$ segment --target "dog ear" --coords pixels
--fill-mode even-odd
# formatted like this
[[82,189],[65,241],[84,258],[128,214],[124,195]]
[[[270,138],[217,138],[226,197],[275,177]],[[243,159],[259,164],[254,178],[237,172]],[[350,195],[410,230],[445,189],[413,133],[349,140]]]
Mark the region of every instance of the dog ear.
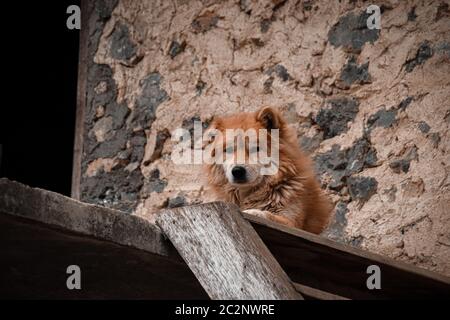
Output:
[[219,132],[221,127],[221,122],[220,118],[216,118],[214,119],[213,119],[204,133],[202,147],[202,149],[205,149],[207,145],[208,145],[214,142],[216,138],[218,130]]
[[276,109],[269,107],[263,107],[263,108],[259,110],[256,114],[256,119],[261,123],[262,123],[267,130],[276,129],[281,129],[282,125],[283,125],[283,121],[279,113]]

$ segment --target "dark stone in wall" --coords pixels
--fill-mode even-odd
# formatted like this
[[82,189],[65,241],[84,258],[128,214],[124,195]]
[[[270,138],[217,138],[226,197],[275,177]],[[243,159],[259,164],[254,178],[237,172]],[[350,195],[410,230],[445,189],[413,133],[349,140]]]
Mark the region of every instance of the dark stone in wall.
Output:
[[418,126],[419,130],[423,133],[427,133],[429,132],[431,128],[425,121],[420,121],[422,122],[419,122]]
[[375,29],[371,30],[367,28],[367,20],[370,15],[365,12],[358,14],[351,12],[340,18],[338,22],[331,28],[328,34],[328,40],[333,46],[338,47],[342,46],[345,50],[350,52],[359,53],[366,42],[374,43],[379,38],[380,30]]
[[410,165],[410,161],[408,161],[404,159],[399,159],[401,160],[396,160],[392,161],[389,165],[392,170],[396,173],[400,173],[400,171],[402,171],[406,174],[409,170]]
[[348,164],[346,157],[346,152],[340,149],[339,145],[333,145],[331,150],[322,154],[318,154],[314,159],[316,172],[321,176],[327,174],[333,178],[329,185],[330,188],[340,190],[344,185],[343,181],[346,175],[345,170]]
[[178,195],[177,197],[168,199],[167,208],[173,208],[182,207],[186,205],[188,205],[187,204],[186,200],[184,196]]
[[82,185],[82,200],[89,202],[120,210],[126,212],[131,213],[137,204],[137,196],[143,184],[143,178],[141,173],[137,170],[130,173],[122,167],[119,167],[108,173],[102,172],[93,177],[84,178]]
[[450,60],[450,43],[448,42],[442,41],[444,42],[441,42],[435,46],[435,51],[439,53],[439,54],[446,55]]
[[432,142],[434,148],[438,148],[439,144],[441,140],[441,138],[439,134],[440,133],[435,132],[433,133],[428,134],[428,139],[429,137]]
[[377,165],[377,156],[376,151],[372,146],[367,138],[364,137],[357,140],[350,148],[343,150],[342,151],[338,145],[334,145],[330,151],[317,155],[314,159],[316,172],[321,176],[326,174],[332,177],[332,180],[328,186],[330,189],[339,190],[345,186],[346,179],[354,174],[361,172],[363,169],[373,167]]
[[377,127],[381,127],[386,128],[391,127],[396,121],[397,110],[395,109],[385,110],[387,109],[383,109],[370,116],[367,122],[370,131],[373,128]]
[[359,84],[363,84],[370,83],[371,79],[368,69],[369,64],[368,62],[359,66],[356,62],[355,57],[351,57],[346,64],[343,69],[340,76],[340,80],[343,84],[342,88],[348,88],[354,83]]
[[320,132],[312,137],[302,136],[300,139],[300,146],[303,151],[310,153],[314,152],[320,145],[320,144],[323,140],[323,132]]
[[348,213],[348,211],[346,203],[342,202],[340,202],[337,204],[336,217],[336,223],[342,226],[344,226],[347,224],[346,213]]
[[328,100],[325,107],[320,110],[316,116],[315,121],[321,128],[324,132],[324,138],[326,139],[331,138],[342,133],[346,132],[348,129],[347,123],[354,120],[359,110],[359,103],[356,99],[344,97],[342,98],[337,98]]
[[347,204],[341,201],[337,203],[335,210],[335,214],[333,220],[328,227],[324,233],[326,237],[336,241],[344,241],[345,235],[345,228],[347,225],[347,219],[346,215],[348,212]]
[[354,247],[361,247],[362,242],[364,241],[364,237],[362,236],[356,236],[358,237],[353,237],[348,241],[346,242],[349,244]]
[[90,31],[88,47],[89,63],[89,69],[92,64],[95,64],[93,58],[97,50],[100,38],[106,23],[110,18],[112,13],[118,2],[118,0],[99,0],[97,1],[91,1],[92,5],[89,5],[87,9],[90,11],[88,12],[89,18],[89,29]]
[[418,158],[418,148],[414,145],[406,151],[406,155],[402,158],[394,160],[389,163],[389,167],[391,168],[393,172],[398,174],[402,172],[407,173],[409,170],[411,161],[416,160],[417,162]]
[[410,11],[409,10],[408,15],[407,17],[408,21],[415,21],[417,17],[415,10],[416,10],[416,6],[412,7]]
[[147,197],[153,192],[159,193],[163,192],[168,183],[166,180],[164,180],[160,179],[160,172],[157,168],[150,173],[150,177],[143,189],[142,192],[143,197]]
[[272,76],[274,74],[278,76],[282,81],[286,81],[291,79],[291,77],[287,70],[283,65],[279,64],[269,68],[265,73],[268,75]]
[[119,104],[118,104],[114,102],[113,103],[108,105],[106,108],[105,112],[105,116],[109,116],[112,117],[113,121],[113,130],[117,130],[125,126],[125,121],[130,112],[130,111],[126,104],[125,103]]
[[130,140],[131,146],[131,151],[130,160],[131,164],[136,162],[140,164],[142,162],[145,152],[145,148],[147,141],[146,136],[144,131],[141,131],[134,133]]
[[396,173],[400,173],[400,171],[403,171],[405,173],[409,171],[409,161],[404,159],[398,159],[400,160],[395,160],[390,163],[389,162],[389,167]]
[[161,157],[165,142],[171,137],[171,135],[168,129],[165,129],[161,131],[158,131],[156,138],[155,148],[151,157],[143,165],[147,166],[154,161],[160,158]]
[[260,23],[260,27],[261,33],[265,33],[269,30],[272,23],[272,19],[263,19]]
[[348,174],[352,174],[360,172],[364,169],[376,166],[378,160],[376,150],[372,146],[370,142],[367,138],[361,138],[356,141],[351,148],[348,149],[347,154],[348,162],[350,166],[346,168]]
[[160,87],[162,79],[161,75],[156,72],[152,73],[142,80],[140,84],[142,89],[142,93],[137,99],[135,107],[131,115],[131,123],[135,126],[139,126],[143,129],[149,129],[151,125],[155,119],[156,114],[156,110],[158,106],[169,98],[165,90]]
[[417,52],[415,57],[413,59],[406,61],[405,66],[405,70],[408,72],[412,72],[416,66],[421,65],[433,55],[433,51],[431,47],[430,48],[429,43],[428,41],[424,41],[420,46]]
[[378,182],[372,177],[350,177],[347,181],[348,186],[350,195],[353,200],[360,200],[364,202],[368,201],[371,196],[375,194],[377,190]]
[[95,137],[90,138],[91,142],[89,146],[90,148],[86,150],[90,154],[86,157],[91,161],[100,158],[112,158],[120,152],[125,150],[128,137],[126,130],[117,130],[111,137],[111,138],[103,142],[99,143],[95,142]]
[[95,10],[98,16],[101,20],[106,21],[111,17],[112,12],[116,6],[118,2],[118,0],[98,0],[96,1],[95,2]]
[[110,48],[112,57],[117,60],[120,60],[127,63],[131,63],[133,59],[134,59],[136,55],[137,49],[134,43],[130,40],[130,36],[128,27],[124,24],[118,23],[115,27],[113,32],[111,36],[111,44]]
[[211,122],[208,120],[202,122],[201,118],[197,115],[193,117],[192,118],[183,120],[182,124],[182,128],[188,131],[189,131],[191,139],[191,148],[194,148],[195,139],[194,134],[195,122],[201,122],[202,128],[202,130],[206,130]]
[[172,59],[174,58],[185,50],[186,44],[186,43],[184,40],[180,45],[180,43],[176,41],[172,41],[169,50],[169,54]]
[[206,85],[206,83],[201,80],[199,80],[196,85],[196,92],[197,96],[200,96],[202,94],[204,89],[205,89]]
[[398,107],[399,110],[405,110],[410,104],[413,100],[413,97],[410,96],[408,97],[401,101],[401,102]]

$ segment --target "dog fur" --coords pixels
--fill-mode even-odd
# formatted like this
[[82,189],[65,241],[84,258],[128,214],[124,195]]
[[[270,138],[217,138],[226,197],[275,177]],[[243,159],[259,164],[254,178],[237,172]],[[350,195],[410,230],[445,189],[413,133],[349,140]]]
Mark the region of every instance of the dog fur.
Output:
[[[249,129],[268,129],[268,148],[270,148],[270,129],[279,129],[279,169],[275,175],[255,175],[257,169],[247,164],[243,164],[244,168],[251,177],[250,181],[243,183],[234,183],[229,170],[230,164],[205,164],[207,183],[216,196],[217,200],[234,203],[248,213],[264,217],[275,222],[317,234],[321,233],[328,225],[332,209],[331,202],[320,187],[313,170],[311,161],[300,149],[294,130],[288,126],[278,110],[269,107],[265,107],[254,113],[241,113],[231,116],[215,118],[207,130],[215,129],[224,134],[226,129],[241,129],[245,131]],[[214,139],[208,142],[215,146],[225,144],[223,139]],[[246,143],[246,156],[250,152]]]

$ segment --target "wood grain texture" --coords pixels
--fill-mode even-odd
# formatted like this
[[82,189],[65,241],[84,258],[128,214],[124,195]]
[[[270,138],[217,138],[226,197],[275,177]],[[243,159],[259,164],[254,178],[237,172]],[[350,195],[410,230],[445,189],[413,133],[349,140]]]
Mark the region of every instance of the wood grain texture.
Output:
[[157,223],[175,247],[196,276],[209,296],[214,299],[302,299],[301,295],[297,292],[290,280],[248,222],[244,220],[239,210],[235,205],[222,203],[211,203],[201,205],[185,207],[162,211],[157,218]]
[[[295,282],[294,286],[305,298],[324,299],[365,299],[446,298],[450,297],[450,278],[401,262],[342,244],[296,229],[289,228],[258,217],[242,214],[247,221],[242,221],[241,214],[236,207],[223,204],[205,204],[193,207],[195,213],[188,207],[173,210],[170,215],[180,213],[186,215],[184,224],[175,227],[181,229],[179,237],[193,228],[199,219],[204,224],[211,223],[216,226],[210,226],[186,244],[186,250],[190,250],[190,265],[200,263],[207,264],[212,276],[218,276],[214,273],[222,274],[228,265],[222,263],[225,258],[237,264],[238,281],[252,283],[260,278],[251,278],[246,268],[262,268],[258,251],[261,246],[261,239],[273,256],[269,255],[272,265],[275,261],[276,270],[282,267],[291,280]],[[158,227],[146,220],[118,211],[79,202],[70,198],[48,191],[32,188],[4,179],[0,179],[0,212],[6,214],[39,222],[51,228],[57,226],[64,230],[71,231],[115,243],[163,256],[174,263],[184,262],[173,246],[164,236]],[[365,270],[372,264],[379,265],[382,273],[382,290],[368,290],[366,286],[367,275]],[[247,241],[256,241],[256,249],[251,252],[250,258],[243,260],[235,253],[238,247],[248,247]],[[218,241],[222,235],[216,235],[218,230],[223,233],[227,242],[218,245],[220,259],[213,259],[214,250],[205,246],[204,242]],[[201,212],[211,217],[209,222],[203,217],[199,216]],[[218,207],[223,214],[213,216]],[[277,284],[282,284],[279,280],[272,280]],[[205,261],[199,253],[207,256]],[[284,272],[281,281],[286,281]]]
[[[142,218],[107,208],[83,203],[56,193],[36,188],[31,188],[16,182],[1,177],[0,182],[0,210],[7,214],[40,222],[52,226],[56,226],[71,231],[128,246],[165,256],[173,255],[175,250],[165,239],[162,233],[157,226]],[[175,254],[174,259],[179,255]]]
[[303,285],[297,283],[293,283],[297,291],[300,292],[305,299],[316,300],[349,300],[349,299],[323,291],[316,289]]
[[79,47],[78,79],[77,94],[76,120],[75,129],[74,149],[73,160],[72,180],[71,195],[74,199],[79,200],[80,198],[81,173],[82,169],[81,167],[83,150],[84,123],[86,103],[88,58],[89,18],[89,13],[92,6],[88,0],[81,0],[81,25]]
[[[244,213],[244,217],[251,222],[256,231],[288,275],[291,280],[300,284],[346,298],[355,299],[423,299],[450,298],[450,281],[448,277],[379,255],[332,241],[323,237],[308,233],[304,231],[283,226],[259,217],[248,215]],[[369,290],[366,285],[366,281],[369,275],[365,272],[370,265],[378,265],[381,270],[381,290]]]
[[[0,209],[0,299],[42,299],[77,299],[87,300],[119,299],[123,300],[134,299],[180,299],[184,300],[197,299],[210,299],[186,264],[182,260],[176,261],[167,257],[93,237],[65,230],[61,228],[7,214]],[[66,286],[67,274],[67,266],[77,264],[81,269],[81,290],[68,290]]]

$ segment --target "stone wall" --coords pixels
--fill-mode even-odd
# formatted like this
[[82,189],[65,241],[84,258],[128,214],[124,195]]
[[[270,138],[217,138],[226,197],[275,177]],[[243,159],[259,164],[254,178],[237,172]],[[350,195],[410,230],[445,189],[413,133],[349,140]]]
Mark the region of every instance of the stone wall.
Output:
[[171,160],[171,151],[175,144],[171,139],[171,132],[178,128],[193,129],[194,120],[202,120],[206,126],[213,116],[255,110],[264,105],[279,107],[290,124],[297,129],[300,145],[314,160],[323,185],[336,204],[335,218],[325,236],[445,274],[450,275],[450,76],[450,10],[448,1],[379,1],[381,12],[381,30],[369,30],[366,26],[368,2],[355,1],[252,1],[176,0],[170,1],[105,0],[91,2],[89,56],[81,192],[81,200],[100,204],[151,218],[153,213],[161,208],[198,203],[212,200],[202,184],[200,165],[175,165]]

